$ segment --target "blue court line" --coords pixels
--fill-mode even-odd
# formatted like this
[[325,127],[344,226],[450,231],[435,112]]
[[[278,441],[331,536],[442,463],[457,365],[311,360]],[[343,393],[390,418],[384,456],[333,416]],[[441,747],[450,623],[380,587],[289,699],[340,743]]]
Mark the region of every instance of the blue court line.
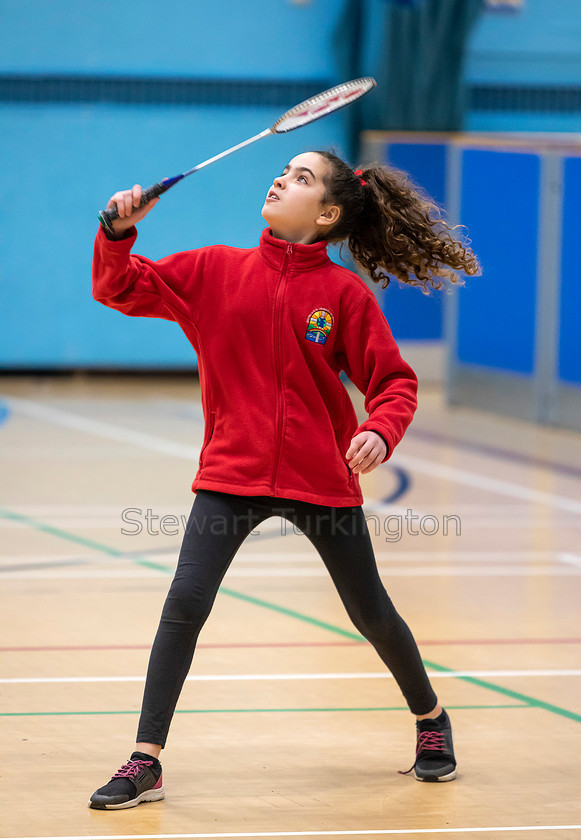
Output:
[[411,480],[410,475],[407,471],[400,467],[392,466],[391,468],[393,472],[398,480],[398,485],[393,493],[389,496],[385,497],[382,501],[383,504],[392,504],[407,492],[411,484]]
[[7,402],[0,400],[0,426],[7,422],[11,414],[9,406]]

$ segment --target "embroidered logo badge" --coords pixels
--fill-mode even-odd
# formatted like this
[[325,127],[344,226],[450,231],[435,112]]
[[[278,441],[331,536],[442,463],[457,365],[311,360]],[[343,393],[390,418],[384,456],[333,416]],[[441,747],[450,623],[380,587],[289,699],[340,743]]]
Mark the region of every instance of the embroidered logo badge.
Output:
[[334,323],[334,318],[330,311],[323,308],[314,310],[309,316],[305,338],[310,341],[321,344],[325,343],[330,333]]

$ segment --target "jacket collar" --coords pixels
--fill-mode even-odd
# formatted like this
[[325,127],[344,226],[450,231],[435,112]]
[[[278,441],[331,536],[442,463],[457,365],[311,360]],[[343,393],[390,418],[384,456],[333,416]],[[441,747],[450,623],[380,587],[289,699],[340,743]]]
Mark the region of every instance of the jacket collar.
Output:
[[308,270],[330,262],[327,252],[327,241],[322,241],[310,244],[292,243],[273,237],[270,228],[265,228],[262,232],[258,249],[261,256],[271,267],[278,269],[282,268],[284,260],[287,255],[289,246],[292,246],[292,265],[295,270]]

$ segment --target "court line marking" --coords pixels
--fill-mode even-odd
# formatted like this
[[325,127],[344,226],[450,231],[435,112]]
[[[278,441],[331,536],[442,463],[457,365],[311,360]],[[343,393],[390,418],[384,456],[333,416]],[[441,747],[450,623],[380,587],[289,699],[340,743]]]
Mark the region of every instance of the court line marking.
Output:
[[[257,713],[300,713],[323,712],[327,713],[346,712],[388,712],[399,711],[409,713],[409,707],[399,706],[401,707],[310,707],[298,708],[294,707],[282,708],[196,709],[176,709],[175,714],[234,714]],[[8,712],[0,713],[0,717],[22,717],[71,716],[131,715],[138,715],[142,712],[138,709],[131,710],[103,710],[32,712]],[[512,703],[510,704],[474,705],[445,705],[448,710],[470,710],[513,709],[532,708],[528,703]]]
[[[412,569],[393,567],[378,564],[379,571],[387,577],[396,578],[466,577],[481,578],[531,577],[578,578],[581,574],[581,567],[557,568],[549,566],[520,568],[484,567],[477,566],[460,568],[448,567],[428,567]],[[48,580],[62,581],[71,580],[155,579],[155,570],[115,569],[108,570],[85,568],[72,571],[64,570],[80,564],[70,561],[51,565],[52,571],[38,569],[30,569],[22,571],[4,570],[0,567],[0,578],[7,581]],[[327,569],[259,569],[239,567],[228,570],[227,579],[279,578],[284,579],[293,579],[328,578]]]
[[[557,560],[566,552],[555,550],[544,550],[508,551],[452,549],[430,551],[428,561],[425,550],[418,551],[378,550],[373,553],[378,561],[398,560],[408,562],[433,562],[450,560],[461,560],[465,562],[481,562],[487,560],[511,562],[520,562],[549,559]],[[273,557],[270,549],[263,551],[252,551],[247,547],[248,543],[244,543],[239,552],[237,557],[267,564],[281,562],[288,558],[294,562],[302,562],[319,561],[319,557],[315,549],[309,545],[303,550],[288,551],[282,555]],[[129,559],[179,552],[179,543],[171,546],[124,552],[123,556]],[[67,557],[79,557],[76,553],[66,554],[61,552],[53,554],[0,554],[0,559],[15,560],[19,559],[38,560],[45,557],[49,559]],[[5,513],[22,519],[24,525],[31,527],[40,522],[33,514],[20,510],[15,506]],[[171,564],[171,559],[158,558],[160,563]],[[71,533],[63,530],[62,535]],[[247,539],[252,543],[254,536]],[[570,552],[568,556],[576,557]],[[71,534],[75,539],[77,535]]]
[[10,409],[6,401],[0,398],[0,426],[7,422],[11,414]]
[[[105,422],[99,421],[29,400],[5,395],[4,400],[17,412],[72,429],[141,447],[153,451],[181,458],[186,458],[190,461],[199,457],[199,448],[190,447],[158,436],[137,432]],[[402,467],[438,478],[504,495],[581,514],[581,503],[573,499],[535,490],[510,482],[503,481],[468,471],[445,465],[416,456],[398,454],[393,465]],[[378,510],[392,510],[379,500],[369,500],[368,505]]]
[[504,449],[481,443],[459,439],[453,436],[412,427],[406,434],[412,437],[432,444],[436,444],[439,448],[443,444],[485,455],[487,457],[491,456],[506,461],[511,461],[529,467],[538,468],[571,476],[575,478],[581,478],[581,469],[574,466],[552,461],[523,453]]
[[[504,511],[498,511],[495,503],[483,503],[478,511],[468,509],[460,503],[454,502],[453,514],[450,505],[445,506],[434,504],[421,509],[411,503],[404,507],[384,503],[367,496],[362,506],[367,513],[368,519],[379,513],[387,513],[392,519],[399,515],[403,519],[414,514],[410,521],[419,520],[426,516],[442,517],[447,516],[450,523],[454,525],[454,517],[467,521],[473,526],[481,526],[491,523],[508,527],[514,522],[520,527],[524,527],[532,521],[539,519],[541,527],[560,522],[575,525],[567,511],[538,511],[527,505],[505,505]],[[109,511],[73,510],[51,510],[47,505],[43,511],[42,506],[30,505],[14,505],[13,510],[33,516],[41,516],[60,521],[52,523],[64,525],[89,523],[102,528],[119,523],[122,506]],[[140,509],[144,513],[150,507],[151,513],[159,519],[166,515],[178,516],[180,532],[184,531],[191,508],[191,503],[187,507],[179,505],[158,505],[154,507],[146,502],[140,505],[134,504],[129,507]],[[266,531],[268,523],[280,517],[274,515],[255,528]],[[135,525],[135,519],[126,524]],[[0,448],[0,457],[4,456]]]
[[[222,586],[219,591],[223,594],[236,599],[300,621],[343,637],[358,641],[362,641],[362,636],[358,633],[350,631],[329,622],[325,622],[313,617],[268,601]],[[459,677],[465,682],[529,704],[562,717],[581,723],[581,715],[558,706],[476,677]],[[104,544],[91,541],[61,529],[51,528],[38,520],[15,513],[0,507],[0,515],[9,518],[16,518],[27,523],[30,527],[47,531],[63,539],[85,545],[89,544],[94,548],[111,556],[123,556],[123,553]],[[132,558],[132,562],[138,565],[159,570],[165,574],[172,573],[168,567],[136,556]],[[422,658],[425,667],[445,673],[453,670],[446,667]]]
[[[379,570],[393,577],[468,576],[504,577],[509,576],[576,576],[581,573],[581,558],[571,553],[557,552],[467,552],[461,551],[435,552],[427,558],[424,552],[382,552],[375,553]],[[58,555],[47,555],[44,563],[42,555],[0,555],[0,576],[6,580],[50,579],[59,580],[149,577],[152,570],[147,573],[139,572],[134,562],[135,552],[122,552],[116,557],[126,561],[126,567],[118,569],[119,562],[92,556],[64,555],[60,560]],[[266,577],[327,577],[328,573],[314,551],[288,552],[272,559],[263,553],[243,550],[228,572],[229,578]],[[157,558],[157,562],[175,568],[177,557]],[[137,553],[137,559],[157,556],[156,552]],[[30,527],[28,520],[16,523],[20,527]],[[404,559],[404,565],[395,565],[396,561]],[[440,566],[436,565],[442,559],[447,562]],[[422,559],[422,565],[416,565],[416,561]]]
[[[332,624],[324,622],[299,612],[222,586],[220,591],[234,598],[299,620],[306,623],[329,630],[337,635],[356,640],[361,640],[361,635]],[[539,699],[487,681],[477,677],[466,677],[458,678],[472,685],[489,690],[534,706],[571,720],[581,723],[581,714],[574,712]],[[444,673],[454,670],[421,657],[425,667]]]
[[191,461],[199,457],[200,448],[184,445],[158,436],[136,431],[107,422],[96,420],[38,403],[34,401],[6,395],[5,400],[11,407],[13,412],[22,414],[71,429],[139,447],[154,452]]
[[[374,551],[375,557],[379,564],[400,562],[409,565],[419,563],[423,566],[440,563],[449,565],[461,563],[465,564],[491,562],[513,565],[541,562],[581,562],[581,556],[559,551],[472,551],[451,549],[446,551],[430,551],[428,556],[425,551]],[[289,551],[273,557],[271,552],[252,551],[246,542],[239,552],[235,562],[263,564],[268,567],[272,564],[289,563],[293,566],[299,564],[323,564],[313,547],[302,551]],[[100,558],[76,553],[66,554],[62,552],[57,554],[0,554],[0,562],[41,562],[44,558],[48,561],[66,559],[75,559],[84,562],[89,560],[103,564],[112,563],[110,559]],[[166,548],[126,551],[119,555],[128,560],[156,557],[159,564],[176,565],[179,545]],[[13,517],[22,517],[22,526],[31,527],[31,523],[39,521],[20,511],[12,511]],[[163,558],[159,554],[171,554],[171,557]],[[249,537],[250,543],[255,538]]]
[[[417,640],[418,646],[479,646],[518,645],[554,645],[581,644],[581,638],[505,638],[483,639]],[[341,647],[357,648],[370,644],[363,638],[357,641],[305,642],[274,642],[212,643],[200,643],[196,645],[196,650],[205,649],[248,649]],[[29,646],[0,646],[0,653],[13,652],[97,651],[107,651],[116,650],[120,651],[143,650],[150,651],[151,644],[143,645],[73,645]]]
[[581,556],[576,555],[571,553],[560,553],[558,556],[560,561],[565,564],[568,564],[577,568],[581,570]]
[[[393,679],[393,675],[388,671],[383,672],[339,672],[256,674],[205,674],[187,675],[186,682],[257,681],[354,680]],[[456,671],[452,670],[427,672],[430,678],[529,677],[574,677],[581,676],[581,669],[532,669],[528,670],[502,670]],[[0,684],[90,683],[116,683],[145,682],[145,675],[138,676],[115,675],[111,676],[33,677],[0,678]]]
[[[0,517],[17,522],[34,529],[74,543],[82,545],[113,557],[124,557],[124,552],[102,543],[64,530],[60,528],[41,521],[35,518],[4,508],[0,508]],[[131,560],[141,565],[150,561],[148,561],[137,558]],[[160,564],[152,564],[159,570],[164,571]]]
[[[465,531],[469,528],[473,531],[493,528],[515,531],[532,529],[536,532],[547,531],[554,531],[561,527],[577,533],[580,529],[578,521],[573,521],[569,513],[547,510],[546,516],[535,512],[539,508],[532,508],[529,514],[509,519],[485,516],[474,518],[456,513],[458,524],[446,522],[446,532],[441,524],[432,532],[409,532],[411,536],[459,538],[461,534],[461,527]],[[402,538],[396,529],[380,531],[370,521],[372,517],[383,517],[385,524],[384,529],[388,528],[388,522],[400,521],[398,527],[403,535],[405,532],[401,523],[405,522],[405,512],[401,513],[390,506],[383,507],[375,506],[371,500],[367,500],[363,506],[369,529],[373,536],[388,545],[400,542]],[[120,517],[96,518],[49,516],[45,518],[56,526],[66,528],[119,531],[121,527],[126,527]],[[273,531],[268,532],[260,526],[250,538],[259,541],[275,539],[282,535]],[[171,525],[172,531],[166,530],[164,535],[181,539],[186,530],[180,517],[178,525]],[[430,517],[437,520],[436,512],[428,514],[415,507],[410,509],[418,520],[431,521]],[[1,530],[14,530],[20,527],[17,523],[5,521],[0,523]],[[127,536],[138,535],[136,530],[123,535]],[[290,523],[286,534],[292,533]],[[136,521],[129,524],[136,529]],[[391,539],[383,535],[391,533]],[[151,536],[159,536],[154,532]],[[559,520],[557,516],[564,517]]]
[[391,829],[376,829],[309,831],[244,832],[194,833],[166,834],[127,834],[105,835],[79,835],[38,837],[40,836],[3,838],[3,840],[211,840],[243,838],[321,837],[365,836],[400,836],[416,834],[451,834],[495,832],[581,830],[581,824],[569,824],[567,825],[545,825],[476,827],[446,828]]
[[581,513],[581,503],[569,498],[531,489],[514,483],[491,478],[486,476],[431,461],[415,456],[399,454],[396,461],[411,470],[442,479],[503,495],[576,513]]
[[393,504],[403,496],[404,496],[411,484],[411,478],[408,472],[394,464],[390,464],[391,470],[397,481],[397,485],[390,495],[381,500],[383,504]]

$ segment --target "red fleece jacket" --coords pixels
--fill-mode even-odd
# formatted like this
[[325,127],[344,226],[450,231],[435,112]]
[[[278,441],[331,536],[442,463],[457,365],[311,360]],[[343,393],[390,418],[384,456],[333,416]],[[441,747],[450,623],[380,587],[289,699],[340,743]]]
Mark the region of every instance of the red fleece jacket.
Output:
[[[164,318],[178,323],[197,353],[205,428],[198,469],[192,487],[242,495],[264,495],[301,500],[328,506],[362,505],[363,500],[357,476],[350,471],[345,456],[353,435],[366,430],[376,431],[387,441],[389,459],[412,419],[416,407],[417,377],[403,360],[372,290],[354,273],[334,263],[328,257],[325,243],[293,244],[274,238],[268,229],[263,231],[258,248],[242,249],[219,245],[174,254],[156,262],[130,253],[137,233],[118,241],[109,241],[101,230],[96,237],[93,270],[94,299],[127,315]],[[369,419],[359,425],[350,398],[339,376],[342,369],[364,395]]]

